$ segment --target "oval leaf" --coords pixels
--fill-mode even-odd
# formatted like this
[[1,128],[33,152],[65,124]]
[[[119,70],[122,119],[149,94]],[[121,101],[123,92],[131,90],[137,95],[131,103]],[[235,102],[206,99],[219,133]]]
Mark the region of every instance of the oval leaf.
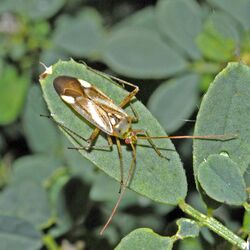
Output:
[[148,104],[149,109],[158,120],[168,133],[172,133],[181,127],[185,123],[185,119],[188,119],[193,112],[196,107],[198,100],[198,87],[197,89],[199,79],[198,75],[192,74],[180,77],[173,80],[167,81],[160,85],[150,97]]
[[[168,0],[164,1],[158,1],[158,4],[156,10],[158,25],[159,28],[162,33],[173,40],[175,44],[179,46],[189,57],[196,59],[200,57],[200,53],[195,43],[195,39],[197,35],[198,35],[202,28],[202,24],[201,11],[199,5],[195,1],[191,0],[188,1],[184,0],[176,0],[174,1]],[[183,20],[188,20],[184,23]]]
[[58,20],[53,40],[54,42],[54,46],[64,50],[70,54],[79,57],[81,56],[86,57],[96,57],[99,53],[99,51],[102,46],[104,38],[104,31],[102,25],[102,21],[100,16],[98,12],[93,9],[85,9],[84,11],[80,12],[78,16],[75,17],[63,16]]
[[148,6],[134,13],[129,15],[128,17],[124,19],[113,27],[113,31],[116,30],[120,30],[118,29],[125,28],[134,27],[147,29],[152,31],[153,30],[157,29],[155,17],[155,12],[154,7],[150,6]]
[[249,129],[250,125],[250,100],[249,96],[250,90],[250,70],[248,66],[238,63],[230,63],[215,79],[211,85],[207,93],[204,97],[198,114],[195,129],[195,135],[202,135],[216,134],[235,135],[235,139],[223,141],[209,140],[194,140],[194,171],[196,176],[199,164],[211,154],[216,154],[225,153],[235,162],[243,174],[250,162],[250,133]]
[[103,59],[114,71],[127,76],[138,78],[153,78],[158,79],[172,75],[185,69],[187,65],[184,59],[169,46],[160,39],[158,33],[141,28],[125,28],[112,33],[105,47],[103,55]]
[[48,157],[48,155],[40,155],[36,154],[38,155],[30,155],[19,158],[14,162],[13,167],[11,180],[11,184],[16,184],[24,182],[31,180],[41,185],[43,185],[53,174],[61,165],[62,164],[60,160],[52,157]]
[[[155,141],[156,146],[164,150],[160,151],[169,158],[169,160],[159,157],[146,140],[138,141],[136,161],[136,168],[132,180],[130,184],[130,188],[156,201],[171,204],[176,204],[185,197],[187,186],[185,174],[179,157],[174,148],[170,140],[163,140]],[[56,120],[83,137],[88,138],[94,129],[93,125],[87,123],[85,119],[78,116],[65,104],[57,94],[53,86],[53,79],[60,75],[67,75],[86,80],[91,83],[105,93],[117,103],[120,103],[127,93],[125,90],[116,84],[107,77],[97,72],[82,64],[78,64],[73,61],[68,62],[59,62],[52,67],[52,74],[47,75],[45,79],[41,80],[41,84],[43,89],[44,95],[50,110]],[[84,150],[79,150],[82,154],[109,175],[120,182],[120,162],[115,144],[112,151],[98,150],[94,150],[87,152]],[[139,122],[132,126],[136,129],[145,129],[152,135],[165,135],[164,131],[159,125],[149,112],[140,102],[137,101],[132,105],[139,115]],[[131,152],[127,146],[123,144],[122,149],[125,176],[126,176],[132,159]],[[104,133],[97,138],[96,145],[107,145],[107,140]],[[80,147],[73,138],[68,137],[76,147]],[[126,110],[130,115],[132,110],[128,107]]]
[[207,160],[200,164],[198,171],[198,180],[201,186],[208,196],[215,200],[220,202],[225,203],[232,205],[240,205],[244,203],[247,197],[246,192],[246,188],[244,180],[236,163],[233,162],[229,157],[221,155],[210,155]]
[[26,92],[29,84],[29,80],[27,76],[25,75],[19,76],[15,69],[16,68],[14,68],[10,66],[6,66],[3,70],[2,75],[1,73],[0,90],[1,88],[0,95],[0,123],[1,125],[5,125],[12,122],[16,119],[19,114],[21,110],[23,105]]
[[26,221],[16,218],[17,217],[0,216],[0,249],[5,250],[24,250],[22,249],[29,250],[36,250],[41,249],[42,245],[42,237],[39,231],[36,230],[31,224]]
[[10,185],[1,193],[0,200],[0,215],[15,216],[19,218],[24,219],[29,222],[36,226],[37,228],[43,226],[48,223],[51,218],[51,213],[49,205],[49,201],[45,189],[39,184],[32,181],[26,181],[21,183]]
[[174,240],[172,238],[168,237],[164,237],[159,235],[155,233],[150,229],[144,228],[140,228],[142,229],[137,229],[133,231],[121,240],[121,241],[115,249],[118,250],[124,250],[129,249],[127,250],[136,249],[142,249],[147,250],[158,249],[171,250],[173,245]]
[[250,2],[247,0],[237,0],[239,1],[231,0],[219,0],[221,1],[213,0],[208,0],[208,2],[212,4],[214,6],[219,8],[223,10],[232,16],[235,20],[239,21],[246,31],[247,30],[250,28],[250,16],[249,18]]
[[45,19],[51,17],[65,4],[65,0],[52,0],[54,1],[46,0],[32,0],[28,2],[25,0],[14,1],[12,0],[4,0],[3,3],[1,1],[1,7],[0,12],[2,8],[5,11],[12,11],[16,13],[18,13],[33,20],[40,20]]

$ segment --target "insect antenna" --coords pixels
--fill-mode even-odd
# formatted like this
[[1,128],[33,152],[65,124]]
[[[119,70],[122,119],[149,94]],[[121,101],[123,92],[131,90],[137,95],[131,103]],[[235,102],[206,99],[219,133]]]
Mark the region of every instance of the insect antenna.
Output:
[[135,165],[136,161],[136,150],[135,145],[131,143],[130,145],[131,145],[133,157],[132,160],[129,170],[127,178],[124,185],[122,187],[121,191],[119,195],[119,197],[107,221],[103,227],[100,232],[100,234],[101,236],[109,225],[114,216],[121,201],[125,193],[126,189],[129,185],[134,172]]
[[218,135],[220,134],[215,135],[211,134],[212,135],[195,135],[191,136],[187,135],[173,136],[137,136],[137,139],[147,139],[145,140],[152,139],[196,139],[213,140],[219,140],[224,141],[233,139],[237,138],[238,135],[236,134],[230,134]]

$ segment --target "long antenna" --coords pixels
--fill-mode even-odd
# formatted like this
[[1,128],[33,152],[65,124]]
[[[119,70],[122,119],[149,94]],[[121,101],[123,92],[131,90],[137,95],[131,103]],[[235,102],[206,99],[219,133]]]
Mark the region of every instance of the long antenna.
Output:
[[204,139],[209,140],[207,139],[216,140],[230,140],[235,138],[239,135],[235,134],[226,134],[222,135],[198,135],[190,136],[186,135],[180,136],[137,136],[137,139],[147,139],[145,140],[152,139]]

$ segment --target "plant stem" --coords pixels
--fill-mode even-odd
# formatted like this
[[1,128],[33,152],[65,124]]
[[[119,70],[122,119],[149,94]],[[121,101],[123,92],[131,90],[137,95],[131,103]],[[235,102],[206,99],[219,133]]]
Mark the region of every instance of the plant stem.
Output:
[[60,248],[57,244],[53,237],[50,235],[48,234],[43,237],[43,242],[47,249],[52,250],[60,250]]
[[234,245],[236,245],[239,249],[246,250],[247,248],[247,243],[243,239],[239,237],[223,225],[218,221],[212,217],[203,214],[189,205],[183,201],[182,200],[179,204],[180,209],[184,212],[193,217],[197,220],[202,223],[202,225],[206,226],[211,230],[225,239]]

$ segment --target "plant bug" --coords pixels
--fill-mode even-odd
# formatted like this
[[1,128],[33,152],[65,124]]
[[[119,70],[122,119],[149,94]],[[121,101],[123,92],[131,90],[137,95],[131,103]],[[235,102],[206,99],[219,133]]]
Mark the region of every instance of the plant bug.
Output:
[[[136,163],[136,145],[138,140],[146,140],[149,142],[153,149],[159,156],[168,160],[154,144],[153,139],[168,139],[166,138],[179,139],[187,138],[196,139],[209,139],[224,140],[231,139],[233,136],[219,135],[189,136],[152,136],[144,129],[132,129],[132,123],[136,122],[139,118],[132,105],[131,108],[134,116],[128,114],[124,109],[124,107],[130,104],[134,96],[138,93],[139,89],[136,85],[127,82],[114,77],[107,76],[102,74],[102,76],[113,79],[124,85],[126,85],[133,88],[118,105],[110,98],[94,85],[86,80],[66,75],[58,75],[53,81],[54,89],[64,103],[65,103],[80,116],[82,117],[95,127],[92,133],[87,140],[62,124],[56,121],[55,122],[64,130],[73,137],[77,137],[80,138],[87,143],[87,145],[71,149],[91,151],[91,149],[103,149],[107,148],[112,151],[113,145],[112,137],[115,140],[120,161],[121,177],[120,190],[120,194],[110,216],[100,232],[102,234],[110,223],[125,193],[126,188],[129,186],[131,179],[133,175]],[[127,176],[124,180],[123,167],[123,159],[121,145],[121,141],[130,146],[132,150],[132,159]],[[108,146],[98,146],[93,145],[99,135],[102,132],[107,135]],[[42,77],[46,77],[46,74],[42,73]],[[96,70],[89,69],[99,74]],[[50,118],[54,119],[51,115]]]

